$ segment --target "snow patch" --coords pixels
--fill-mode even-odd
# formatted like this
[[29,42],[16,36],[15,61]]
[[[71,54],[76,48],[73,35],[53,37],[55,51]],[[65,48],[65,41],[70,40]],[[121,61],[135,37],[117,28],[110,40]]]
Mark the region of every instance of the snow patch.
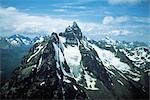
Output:
[[71,83],[71,81],[66,78],[68,77],[64,77],[63,81],[67,83]]
[[62,62],[64,62],[64,57],[60,49],[61,48],[57,48],[59,47],[54,43],[53,44],[54,48],[56,52],[56,60]]
[[43,82],[39,85],[41,86],[45,84],[45,82]]
[[101,49],[95,45],[89,43],[95,50],[97,53],[100,59],[102,60],[103,64],[109,68],[109,65],[113,65],[116,69],[123,71],[129,71],[130,69],[130,67],[125,63],[121,62],[119,58],[115,57],[115,55],[111,52],[107,50]]
[[66,42],[66,38],[61,36],[58,36],[60,41],[60,43],[65,43]]
[[34,54],[30,56],[30,58],[26,61],[28,62],[35,56],[40,52],[43,47],[42,45],[39,45],[36,49]]
[[61,78],[60,76],[57,71],[57,75],[60,80]]
[[15,40],[13,40],[9,42],[11,43],[11,44],[15,46],[19,45],[19,43]]
[[27,39],[22,39],[22,40],[25,45],[30,45],[30,41],[26,40]]
[[116,80],[122,85],[124,85],[120,80]]
[[134,77],[128,76],[128,77],[137,82],[141,79],[138,77]]
[[81,54],[78,46],[75,46],[73,47],[69,45],[65,48],[64,49],[64,56],[67,63],[70,68],[70,70],[73,75],[71,76],[78,77],[80,75],[81,71],[80,60],[81,62]]
[[38,71],[40,67],[41,67],[42,61],[42,56],[39,61],[39,63],[37,69]]
[[74,84],[73,86],[75,90],[78,90],[76,86]]
[[107,70],[111,75],[115,76],[115,74],[111,71],[107,69]]
[[86,81],[87,85],[86,89],[94,90],[98,90],[100,89],[95,87],[96,83],[96,79],[91,77],[92,76],[88,75],[87,71],[85,71],[85,76],[84,74]]

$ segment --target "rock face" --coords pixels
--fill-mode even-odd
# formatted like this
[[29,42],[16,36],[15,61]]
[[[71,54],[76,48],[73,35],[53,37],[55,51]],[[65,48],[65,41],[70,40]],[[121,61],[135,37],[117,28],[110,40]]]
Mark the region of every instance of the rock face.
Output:
[[77,38],[80,40],[82,39],[82,34],[81,30],[77,24],[76,22],[73,22],[72,28]]
[[87,98],[86,94],[76,82],[74,79],[69,79],[73,81],[68,82],[64,82],[64,76],[56,58],[57,52],[54,47],[58,42],[57,37],[55,37],[55,34],[52,34],[52,36],[48,42],[48,43],[39,44],[35,44],[33,48],[30,49],[29,55],[28,55],[23,59],[21,64],[20,67],[13,72],[13,75],[9,82],[6,83],[2,88],[2,98],[27,98],[32,99],[30,98],[39,99],[49,99],[47,98],[54,99],[63,99],[67,98],[72,99],[83,99]]
[[61,34],[61,36],[65,36],[66,38],[66,43],[70,44],[74,44],[77,45],[80,39],[81,41],[82,37],[82,33],[81,30],[78,26],[76,22],[73,22],[73,25],[66,28],[65,32]]
[[[78,100],[87,99],[137,99],[135,98],[143,99],[148,98],[148,93],[147,89],[149,88],[146,84],[145,80],[149,80],[148,74],[144,74],[145,76],[141,75],[142,71],[137,70],[137,68],[129,59],[125,61],[120,58],[121,53],[114,53],[117,50],[115,48],[113,51],[100,48],[96,43],[86,40],[77,24],[74,22],[72,27],[66,28],[65,32],[58,34],[53,32],[50,38],[40,43],[36,43],[30,50],[28,54],[22,60],[21,64],[17,69],[13,71],[12,77],[2,86],[0,94],[3,99],[80,99]],[[142,80],[144,84],[140,84]]]

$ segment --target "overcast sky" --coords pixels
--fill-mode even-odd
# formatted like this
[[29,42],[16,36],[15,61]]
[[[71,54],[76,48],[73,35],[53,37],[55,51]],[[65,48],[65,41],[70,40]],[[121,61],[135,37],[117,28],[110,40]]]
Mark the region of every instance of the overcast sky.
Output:
[[73,21],[76,21],[81,28],[84,35],[90,38],[98,40],[106,36],[112,37],[112,38],[116,39],[132,41],[137,41],[135,40],[147,42],[150,40],[150,34],[149,29],[150,19],[149,17],[150,13],[149,9],[150,9],[150,0],[0,0],[0,36],[8,36],[14,34],[41,35],[46,33],[49,34],[52,32],[63,32],[67,26],[72,25]]

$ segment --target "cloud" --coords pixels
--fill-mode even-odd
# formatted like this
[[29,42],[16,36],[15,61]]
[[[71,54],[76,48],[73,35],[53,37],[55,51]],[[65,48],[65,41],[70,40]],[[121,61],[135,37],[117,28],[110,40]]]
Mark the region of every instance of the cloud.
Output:
[[[17,9],[13,7],[4,8],[0,7],[0,36],[6,36],[14,34],[36,34],[41,35],[46,33],[50,34],[53,32],[58,32],[56,33],[63,32],[64,32],[65,28],[72,24],[73,21],[77,21],[77,22],[83,33],[85,35],[89,37],[93,36],[93,38],[97,37],[98,39],[102,36],[110,35],[111,36],[127,36],[138,33],[137,32],[137,31],[141,33],[145,31],[143,30],[148,30],[148,24],[146,27],[145,24],[140,24],[145,22],[149,23],[150,21],[150,19],[142,17],[121,16],[116,17],[112,16],[105,16],[102,21],[98,22],[100,23],[86,22],[82,22],[81,20],[77,19],[71,19],[73,20],[68,19],[58,18],[50,16],[39,16],[31,15],[27,13],[22,12]],[[136,24],[133,23],[137,22],[136,23]]]
[[59,18],[54,18],[50,16],[36,16],[30,15],[26,13],[21,12],[15,8],[13,7],[4,8],[0,7],[0,35],[9,35],[18,33],[22,34],[23,33],[30,34],[34,34],[34,33],[38,34],[45,33],[59,32],[63,32],[67,26],[72,25],[72,23],[74,20],[78,22],[79,26],[80,26],[84,33],[91,33],[98,32],[98,27],[99,25],[94,23],[90,23],[82,22],[77,19],[71,20]]
[[102,23],[105,24],[111,24],[114,20],[115,19],[111,16],[108,16],[104,17],[104,18]]
[[126,36],[130,34],[131,33],[133,33],[127,30],[112,30],[110,34],[114,34],[116,36]]
[[148,30],[149,28],[148,24],[150,24],[150,18],[144,17],[127,16],[120,16],[116,17],[110,16],[105,16],[102,21],[102,23],[100,27],[101,27],[100,30],[101,33],[102,31],[105,35],[118,36],[124,36],[139,35],[139,33],[148,34],[150,34],[144,30]]
[[102,22],[102,23],[106,25],[111,24],[117,24],[125,22],[127,22],[129,18],[126,16],[117,17],[109,16],[105,16]]
[[78,6],[72,5],[63,4],[59,5],[54,5],[52,6],[58,7],[64,9],[76,9],[83,10],[88,8],[85,6]]
[[55,9],[52,11],[57,12],[64,12],[68,10],[64,9]]
[[109,5],[110,4],[115,4],[113,5],[118,4],[135,4],[133,5],[138,4],[144,1],[148,1],[146,0],[108,0]]
[[131,17],[130,19],[138,23],[145,23],[150,24],[150,18],[146,17],[139,17],[133,16],[135,17]]
[[64,31],[62,30],[70,24],[72,24],[72,21],[68,20],[61,19],[57,18],[58,19],[54,18],[53,18],[49,16],[33,16],[26,13],[23,13],[17,10],[17,9],[13,7],[10,7],[6,8],[0,8],[0,32],[4,34],[8,34],[21,33],[36,33],[49,32],[53,32],[53,31],[57,32]]
[[17,9],[13,7],[9,7],[7,8],[6,9],[6,10],[11,11],[16,11]]

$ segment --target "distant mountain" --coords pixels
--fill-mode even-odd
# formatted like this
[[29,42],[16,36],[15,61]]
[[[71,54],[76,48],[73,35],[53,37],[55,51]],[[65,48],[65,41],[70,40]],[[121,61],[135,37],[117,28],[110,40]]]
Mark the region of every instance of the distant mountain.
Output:
[[10,44],[14,46],[26,45],[30,45],[32,42],[30,38],[17,34],[18,35],[15,35],[11,36],[7,39]]
[[149,91],[149,76],[150,70],[149,66],[150,62],[150,51],[149,47],[145,44],[137,42],[132,43],[113,40],[107,37],[107,38],[100,41],[88,40],[83,35],[79,27],[75,21],[73,25],[66,28],[65,32],[59,33],[52,33],[52,35],[41,42],[36,43],[31,49],[30,47],[29,53],[25,56],[23,58],[18,68],[15,69],[9,81],[4,84],[1,89],[1,97],[4,99],[80,99],[78,100],[87,99],[110,99],[148,99]]
[[7,48],[18,47],[27,46],[31,46],[35,44],[36,43],[41,42],[46,38],[49,36],[42,36],[31,38],[29,38],[29,37],[18,34],[14,34],[16,35],[13,35],[9,37],[0,37],[0,48]]
[[21,58],[23,58],[23,56],[27,54],[30,48],[36,43],[41,42],[49,36],[42,36],[31,38],[28,37],[23,35],[18,34],[14,34],[16,35],[13,35],[9,37],[0,37],[0,51],[1,61],[0,68],[1,68],[0,70],[1,80],[0,82],[1,84],[5,82],[10,76],[12,72],[20,63],[21,62]]
[[[115,53],[116,56],[120,56],[118,55],[121,54],[125,56],[132,61],[133,64],[134,62],[134,66],[139,67],[141,67],[142,64],[144,64],[144,67],[146,63],[147,65],[147,62],[150,62],[150,46],[147,44],[143,42],[130,42],[120,41],[114,40],[108,37],[105,37],[107,38],[101,40],[97,42],[96,41],[92,42],[94,41],[88,41],[92,43],[93,43],[99,47],[110,51],[114,53]],[[121,58],[123,57],[118,57]],[[139,65],[140,63],[141,65]]]

